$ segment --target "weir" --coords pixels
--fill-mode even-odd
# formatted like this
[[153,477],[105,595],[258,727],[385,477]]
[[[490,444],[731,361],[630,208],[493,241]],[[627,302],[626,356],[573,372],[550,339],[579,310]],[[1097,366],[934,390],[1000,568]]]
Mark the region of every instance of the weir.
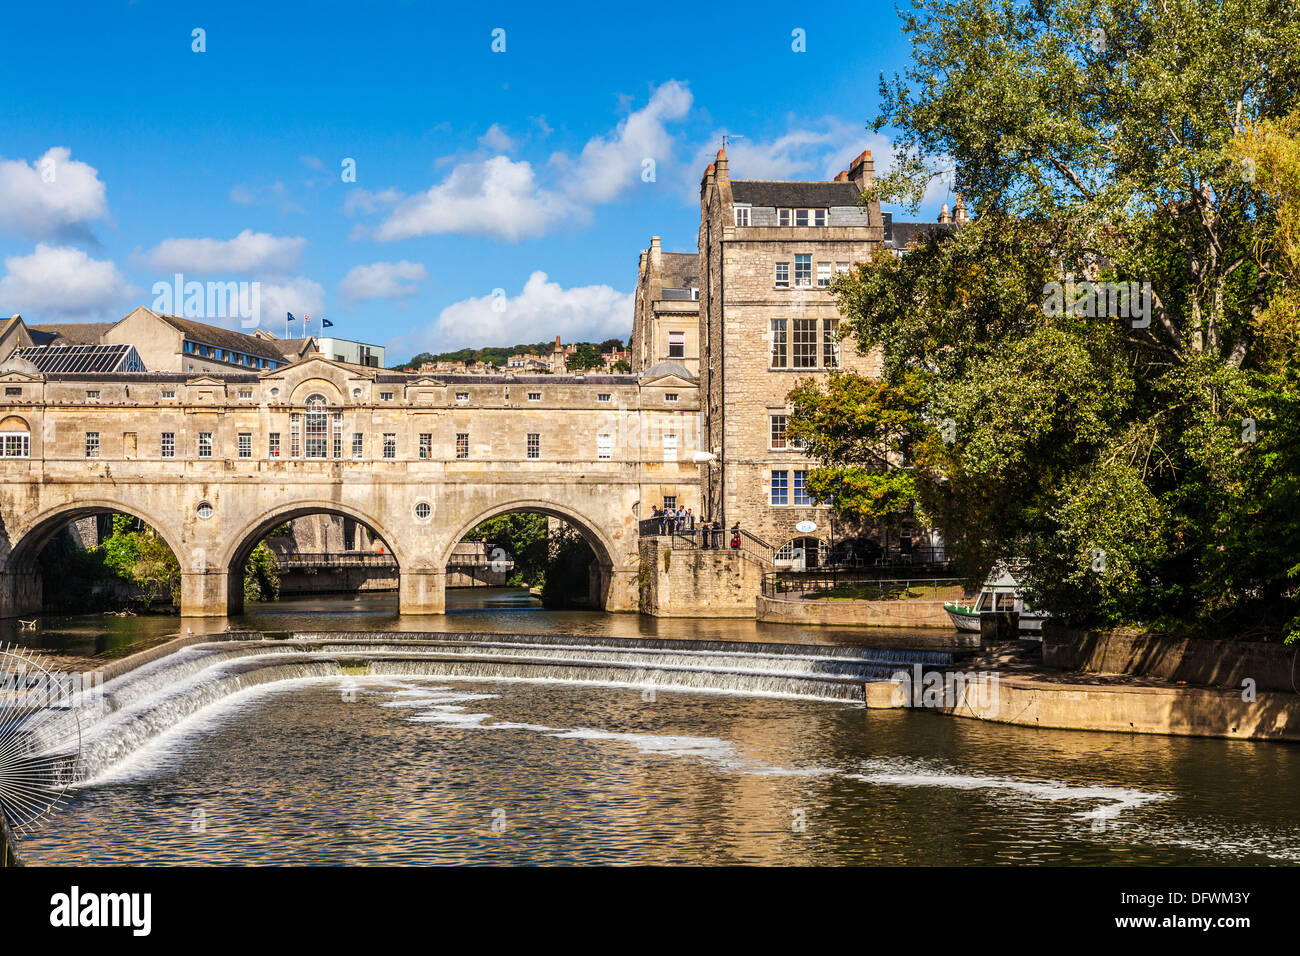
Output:
[[899,668],[915,664],[941,669],[953,665],[955,651],[867,647],[591,637],[569,635],[381,632],[314,632],[272,636],[253,632],[222,635],[141,664],[104,682],[102,693],[77,712],[83,729],[79,781],[93,780],[170,728],[234,693],[277,682],[365,675],[423,676],[467,680],[514,680],[644,688],[671,691],[786,697],[862,703],[866,683],[888,680]]

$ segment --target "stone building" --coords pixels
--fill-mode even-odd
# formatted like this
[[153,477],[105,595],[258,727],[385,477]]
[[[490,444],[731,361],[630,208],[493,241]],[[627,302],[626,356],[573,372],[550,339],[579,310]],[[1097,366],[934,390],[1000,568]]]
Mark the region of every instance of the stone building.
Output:
[[639,372],[661,362],[674,362],[684,367],[695,377],[700,371],[700,332],[698,298],[699,253],[663,253],[659,236],[651,237],[650,248],[641,252],[635,297],[630,362],[633,371]]

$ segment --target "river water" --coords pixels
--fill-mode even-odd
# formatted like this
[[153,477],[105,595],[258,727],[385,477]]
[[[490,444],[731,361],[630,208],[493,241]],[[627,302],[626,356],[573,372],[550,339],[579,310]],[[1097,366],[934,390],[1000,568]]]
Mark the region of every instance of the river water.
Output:
[[[859,703],[510,680],[392,675],[306,678],[262,685],[231,695],[187,718],[71,795],[20,847],[30,864],[185,863],[244,864],[532,863],[721,864],[976,864],[1011,863],[1139,864],[1300,863],[1300,750],[1290,745],[1037,730],[903,711],[865,711]],[[387,596],[288,602],[260,606],[235,624],[265,630],[434,630],[939,647],[956,636],[930,633],[823,632],[737,621],[669,621],[587,612],[546,612],[519,591],[452,591],[445,618],[399,618]],[[195,625],[172,618],[47,620],[27,641],[77,656],[116,656]]]

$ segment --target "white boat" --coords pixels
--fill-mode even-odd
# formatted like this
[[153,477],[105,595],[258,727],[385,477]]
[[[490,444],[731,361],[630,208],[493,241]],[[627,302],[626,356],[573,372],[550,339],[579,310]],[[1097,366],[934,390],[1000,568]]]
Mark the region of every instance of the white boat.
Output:
[[957,630],[972,632],[980,632],[980,615],[985,612],[1003,612],[1014,611],[1019,614],[1019,628],[1021,632],[1040,637],[1043,621],[1049,617],[1048,613],[1034,610],[1026,601],[1021,590],[1020,578],[1026,565],[1023,558],[996,561],[976,601],[970,605],[944,603],[944,607]]

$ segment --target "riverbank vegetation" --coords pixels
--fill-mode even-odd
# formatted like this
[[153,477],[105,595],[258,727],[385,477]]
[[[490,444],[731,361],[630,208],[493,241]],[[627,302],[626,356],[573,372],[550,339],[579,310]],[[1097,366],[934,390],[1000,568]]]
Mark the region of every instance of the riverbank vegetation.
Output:
[[559,608],[587,605],[589,570],[596,557],[585,539],[569,525],[562,525],[551,530],[548,516],[528,513],[510,513],[482,522],[466,535],[465,540],[486,542],[489,548],[488,557],[492,558],[492,548],[499,548],[513,559],[514,566],[506,582],[510,587],[532,587],[540,590],[544,607]]
[[1074,624],[1143,626],[1187,633],[1296,639],[1300,634],[1300,18],[1291,0],[1194,0],[1155,8],[1129,0],[1034,0],[920,0],[903,18],[915,62],[904,76],[881,80],[882,109],[875,126],[897,130],[895,165],[872,192],[882,200],[914,205],[948,172],[976,215],[965,227],[932,229],[903,257],[882,256],[835,282],[833,292],[859,347],[884,359],[880,382],[846,373],[795,388],[790,431],[818,460],[809,489],[848,520],[876,527],[908,512],[940,530],[962,571],[974,581],[1000,556],[1027,555],[1034,603]]

